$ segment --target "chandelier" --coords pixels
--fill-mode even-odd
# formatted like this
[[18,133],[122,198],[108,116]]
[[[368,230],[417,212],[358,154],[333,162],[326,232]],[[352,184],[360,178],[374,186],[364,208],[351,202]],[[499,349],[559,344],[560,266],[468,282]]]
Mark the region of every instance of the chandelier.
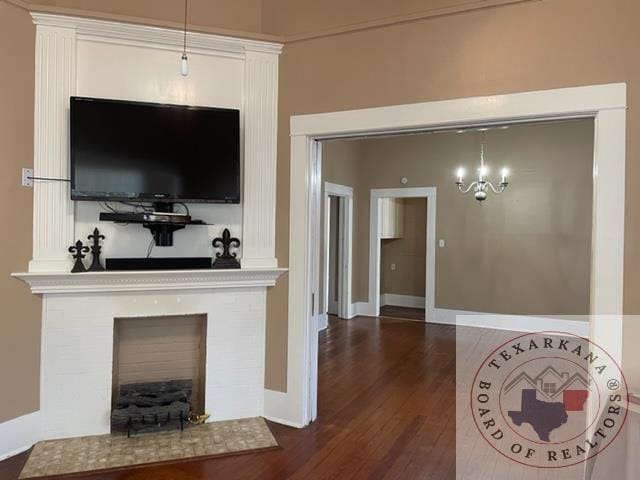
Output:
[[467,186],[465,185],[464,178],[465,172],[464,168],[460,167],[457,172],[457,178],[456,185],[461,193],[466,194],[473,191],[475,199],[479,202],[483,202],[487,198],[489,190],[493,191],[496,195],[504,192],[508,185],[507,177],[509,172],[505,167],[501,172],[501,180],[497,188],[487,179],[488,169],[485,165],[484,161],[485,147],[485,130],[481,130],[482,134],[480,157],[480,166],[478,169],[478,179]]

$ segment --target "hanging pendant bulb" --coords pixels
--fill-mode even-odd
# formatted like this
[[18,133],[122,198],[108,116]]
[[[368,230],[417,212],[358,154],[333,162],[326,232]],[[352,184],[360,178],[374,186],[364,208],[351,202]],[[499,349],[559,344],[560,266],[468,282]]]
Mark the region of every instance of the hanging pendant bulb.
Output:
[[183,42],[183,52],[181,58],[180,67],[180,71],[181,75],[185,77],[189,75],[188,66],[188,58],[186,50],[187,30],[187,0],[184,0],[184,19]]
[[188,77],[188,58],[186,53],[183,53],[181,58],[180,71],[181,75],[186,77],[187,75]]

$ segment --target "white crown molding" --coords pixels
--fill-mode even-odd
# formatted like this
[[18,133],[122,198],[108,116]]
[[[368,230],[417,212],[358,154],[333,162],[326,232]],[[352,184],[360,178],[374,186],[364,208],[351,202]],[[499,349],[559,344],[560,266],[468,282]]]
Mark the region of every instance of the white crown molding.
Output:
[[[31,12],[34,25],[66,28],[75,30],[79,39],[117,43],[138,44],[160,48],[182,49],[183,41],[183,34],[180,30],[127,23],[45,13]],[[193,32],[188,32],[187,36],[188,50],[202,53],[211,52],[237,54],[243,54],[248,51],[267,53],[280,55],[283,45],[278,43]]]
[[243,269],[233,270],[197,270],[163,271],[92,272],[72,274],[59,272],[43,273],[15,273],[11,275],[30,285],[33,294],[56,294],[134,292],[172,290],[195,290],[229,288],[249,288],[274,286],[277,280],[287,269],[283,268],[261,269]]

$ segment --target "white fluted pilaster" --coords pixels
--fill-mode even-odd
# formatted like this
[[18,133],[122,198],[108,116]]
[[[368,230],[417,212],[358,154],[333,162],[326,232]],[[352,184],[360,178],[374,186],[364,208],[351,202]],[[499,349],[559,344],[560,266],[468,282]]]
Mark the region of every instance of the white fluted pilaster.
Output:
[[[69,179],[69,97],[75,94],[76,82],[76,29],[42,25],[37,25],[36,36],[35,118],[34,125],[34,176],[64,179]],[[65,271],[70,268],[72,262],[66,248],[74,241],[74,211],[70,196],[70,186],[69,182],[49,181],[34,181],[33,258],[29,265],[29,272]]]
[[276,267],[275,248],[276,180],[277,124],[278,80],[278,55],[273,53],[247,50],[245,68],[245,102],[244,119],[245,129],[243,217],[243,267]]

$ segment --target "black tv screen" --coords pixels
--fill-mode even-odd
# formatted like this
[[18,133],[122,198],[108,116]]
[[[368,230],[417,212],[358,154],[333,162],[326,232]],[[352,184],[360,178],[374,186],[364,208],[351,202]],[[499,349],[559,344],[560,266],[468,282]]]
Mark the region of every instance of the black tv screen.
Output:
[[240,199],[240,123],[239,110],[157,104],[75,97],[71,97],[70,117],[71,196],[73,200],[97,200],[171,202],[209,202],[238,203]]

